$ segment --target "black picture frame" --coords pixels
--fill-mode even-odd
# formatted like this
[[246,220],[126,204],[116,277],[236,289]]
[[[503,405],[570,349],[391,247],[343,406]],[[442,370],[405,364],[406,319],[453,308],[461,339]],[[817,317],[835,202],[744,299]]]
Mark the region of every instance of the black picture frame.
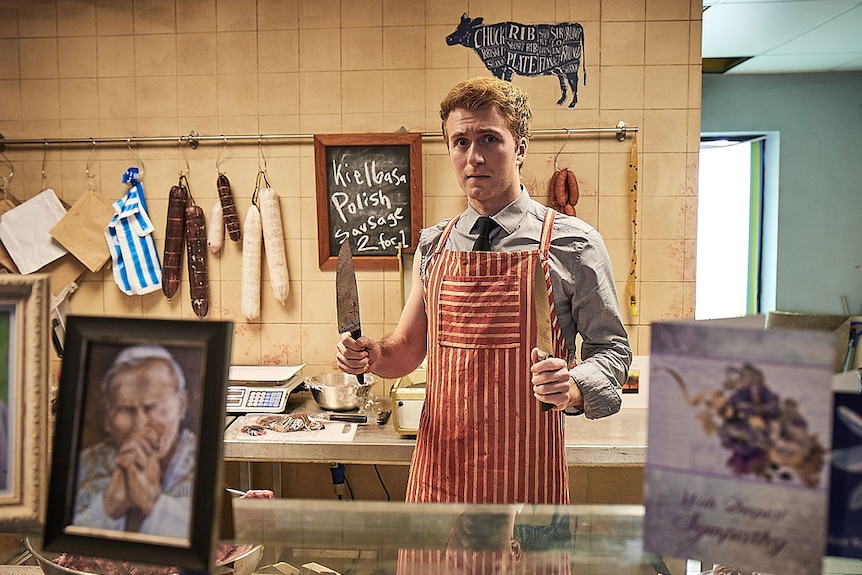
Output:
[[[227,387],[233,326],[231,322],[214,321],[68,316],[57,406],[56,427],[42,547],[47,550],[133,562],[165,565],[193,571],[209,571],[213,566],[220,514],[222,456]],[[87,497],[78,485],[84,449],[111,445],[107,435],[99,440],[98,432],[105,429],[109,417],[106,411],[97,414],[103,398],[103,380],[113,360],[122,351],[136,346],[158,346],[168,351],[180,366],[185,377],[187,395],[182,426],[194,433],[193,438],[186,433],[183,443],[191,457],[190,472],[184,476],[183,494],[174,499],[161,495],[163,501],[187,520],[186,536],[162,532],[143,532],[84,523],[75,513],[76,497]]]

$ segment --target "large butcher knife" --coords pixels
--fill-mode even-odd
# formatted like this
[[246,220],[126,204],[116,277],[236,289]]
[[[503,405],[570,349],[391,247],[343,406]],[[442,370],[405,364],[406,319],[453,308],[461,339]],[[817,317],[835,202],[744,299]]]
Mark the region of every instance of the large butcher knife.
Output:
[[[349,239],[345,239],[341,245],[338,256],[336,276],[337,317],[339,333],[350,332],[353,339],[358,339],[361,335],[361,329],[358,293],[353,258]],[[357,379],[360,385],[364,385],[364,374],[357,374]]]
[[[540,258],[536,258],[536,263],[534,275],[534,298],[535,306],[534,313],[537,331],[537,346],[539,350],[539,361],[546,359],[552,354],[554,348],[553,343],[551,320],[551,313],[548,295],[548,290],[543,267]],[[542,411],[548,411],[554,407],[553,405],[545,402],[541,402]]]

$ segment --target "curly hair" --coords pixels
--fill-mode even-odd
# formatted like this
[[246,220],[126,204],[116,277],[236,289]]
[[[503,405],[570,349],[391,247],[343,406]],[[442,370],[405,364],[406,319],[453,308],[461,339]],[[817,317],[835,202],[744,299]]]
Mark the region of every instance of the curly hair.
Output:
[[532,119],[532,112],[528,102],[528,95],[520,88],[510,82],[493,77],[476,77],[460,83],[454,86],[440,104],[440,117],[442,121],[443,138],[448,141],[446,130],[446,121],[453,110],[459,108],[471,111],[476,111],[492,106],[496,106],[507,120],[510,131],[517,142],[522,138],[530,138],[530,126]]

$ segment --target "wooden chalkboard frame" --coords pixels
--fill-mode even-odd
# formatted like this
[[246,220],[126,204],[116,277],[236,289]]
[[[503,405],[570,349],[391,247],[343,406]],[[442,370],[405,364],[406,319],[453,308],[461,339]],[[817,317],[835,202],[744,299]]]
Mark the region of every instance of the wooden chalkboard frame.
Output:
[[[328,149],[352,148],[364,147],[381,152],[393,147],[407,147],[409,162],[409,214],[402,214],[404,221],[408,222],[409,245],[402,245],[402,253],[411,253],[415,251],[423,219],[422,212],[422,167],[421,134],[413,132],[397,132],[391,133],[333,134],[314,135],[314,153],[318,225],[319,266],[321,270],[332,270],[336,268],[338,250],[342,242],[336,242],[333,226],[330,216],[330,204],[333,187],[327,163]],[[355,241],[351,241],[356,269],[399,269],[397,248],[387,248],[387,251],[394,249],[394,253],[382,255],[360,250]]]

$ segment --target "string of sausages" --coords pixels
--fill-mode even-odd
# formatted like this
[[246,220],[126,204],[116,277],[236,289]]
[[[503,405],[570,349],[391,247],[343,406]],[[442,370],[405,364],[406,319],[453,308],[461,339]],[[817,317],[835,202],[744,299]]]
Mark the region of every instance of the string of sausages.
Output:
[[558,211],[573,216],[577,215],[575,207],[579,199],[579,187],[577,179],[574,173],[566,167],[555,171],[549,181],[549,204]]
[[191,303],[194,313],[202,318],[207,315],[209,307],[209,289],[206,250],[207,236],[203,209],[196,204],[190,192],[190,188],[186,175],[181,173],[177,185],[171,187],[169,195],[163,263],[162,290],[170,302],[179,287],[183,253],[183,242],[186,246],[187,264]]
[[265,253],[272,292],[276,300],[285,305],[289,292],[289,277],[285,250],[279,198],[275,190],[269,186],[265,171],[261,169],[258,174],[250,208],[245,217],[245,236],[243,242],[241,301],[241,314],[248,319],[254,319],[260,316],[260,284],[262,255]]
[[286,303],[289,290],[289,279],[278,195],[266,179],[264,170],[260,169],[250,207],[244,221],[245,234],[241,233],[239,218],[229,178],[220,170],[216,182],[218,197],[210,212],[210,224],[208,234],[202,208],[194,203],[186,175],[181,173],[178,183],[169,192],[163,263],[162,291],[170,302],[179,289],[183,252],[187,254],[188,272],[192,308],[198,317],[206,317],[209,307],[209,292],[207,268],[207,250],[215,255],[224,247],[225,231],[232,241],[242,241],[241,314],[249,320],[260,316],[260,289],[262,256],[265,252],[273,295],[282,304]]

